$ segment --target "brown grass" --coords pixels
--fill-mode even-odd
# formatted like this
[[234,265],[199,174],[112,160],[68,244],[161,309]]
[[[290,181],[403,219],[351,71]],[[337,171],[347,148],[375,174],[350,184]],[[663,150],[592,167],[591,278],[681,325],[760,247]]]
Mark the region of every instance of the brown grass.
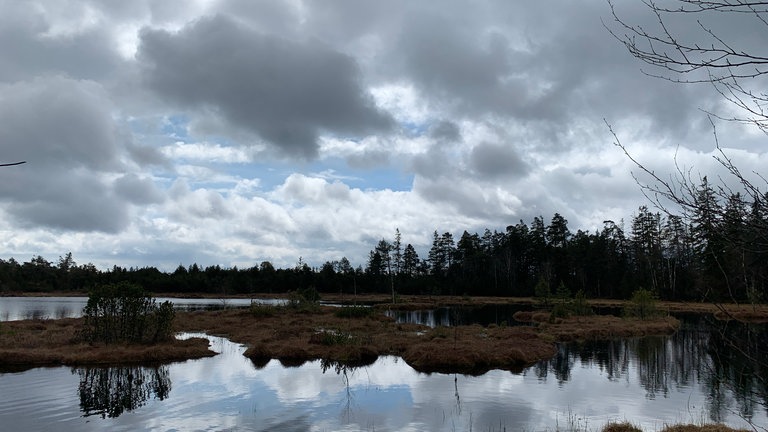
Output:
[[214,355],[208,348],[208,340],[199,338],[182,341],[176,340],[155,345],[90,344],[79,341],[77,335],[82,327],[82,319],[67,318],[55,320],[32,320],[3,322],[0,331],[0,367],[17,369],[42,365],[82,365],[151,362],[165,362],[178,361]]
[[539,327],[542,333],[552,336],[556,340],[562,342],[582,340],[607,339],[621,337],[637,337],[653,335],[666,335],[675,334],[681,323],[673,317],[662,317],[646,320],[631,318],[622,318],[606,315],[596,315],[588,317],[572,317],[558,320],[552,323],[546,321],[540,323]]
[[223,336],[249,347],[244,354],[258,363],[273,357],[284,363],[295,365],[307,360],[324,359],[351,365],[369,364],[381,355],[399,355],[416,370],[424,372],[447,372],[482,373],[491,369],[517,370],[536,361],[551,357],[555,352],[554,344],[537,335],[535,329],[519,327],[501,328],[484,328],[480,326],[465,326],[433,329],[416,324],[399,324],[380,314],[362,318],[340,318],[335,315],[335,308],[324,307],[314,312],[299,313],[288,308],[277,308],[275,314],[254,316],[248,310],[178,313],[177,318],[177,330],[206,332]]
[[734,429],[724,425],[718,424],[710,424],[706,425],[678,425],[668,426],[662,429],[661,432],[751,432],[745,429]]
[[627,422],[621,423],[610,423],[603,427],[602,432],[643,432],[641,429]]
[[[696,425],[692,425],[678,425],[666,426],[659,432],[751,432],[745,429],[734,429],[724,425],[718,424]],[[621,423],[610,423],[603,427],[601,431],[604,432],[643,432],[642,429],[627,422]]]

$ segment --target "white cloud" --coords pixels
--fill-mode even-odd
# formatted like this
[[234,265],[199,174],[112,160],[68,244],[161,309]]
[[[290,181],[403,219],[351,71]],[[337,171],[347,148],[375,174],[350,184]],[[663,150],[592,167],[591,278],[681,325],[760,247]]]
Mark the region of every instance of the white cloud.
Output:
[[167,157],[176,159],[212,163],[246,163],[252,160],[246,149],[241,147],[226,147],[216,143],[191,143],[177,142],[172,145],[166,146],[160,150]]

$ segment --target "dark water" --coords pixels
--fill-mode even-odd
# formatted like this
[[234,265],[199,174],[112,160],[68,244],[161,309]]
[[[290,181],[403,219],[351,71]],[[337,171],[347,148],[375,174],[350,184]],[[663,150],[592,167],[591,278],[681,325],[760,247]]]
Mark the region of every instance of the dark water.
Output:
[[[484,326],[495,324],[500,326],[529,325],[531,324],[517,322],[512,316],[519,311],[531,311],[535,309],[533,305],[513,304],[484,304],[475,306],[455,306],[424,310],[386,310],[385,314],[400,323],[412,323],[426,325],[432,327],[478,324]],[[621,314],[621,309],[613,307],[603,307],[593,309],[596,314]]]
[[721,421],[734,426],[767,425],[766,408],[765,362],[768,345],[765,326],[728,325],[702,316],[689,316],[680,332],[673,336],[560,345],[556,356],[516,374],[495,370],[478,377],[417,373],[397,357],[382,357],[371,366],[353,369],[319,361],[288,368],[274,360],[259,367],[241,355],[245,349],[222,338],[208,337],[219,356],[163,366],[110,368],[39,368],[20,373],[0,373],[0,430],[123,430],[372,431],[475,431],[597,430],[610,420],[629,420],[653,431],[668,423]]
[[470,307],[443,307],[435,309],[410,311],[396,310],[386,310],[385,314],[400,323],[413,323],[425,325],[432,327],[476,324],[487,326],[492,324],[499,325],[521,325],[512,318],[515,312],[532,310],[532,306],[525,305],[505,304],[492,305],[481,305]]

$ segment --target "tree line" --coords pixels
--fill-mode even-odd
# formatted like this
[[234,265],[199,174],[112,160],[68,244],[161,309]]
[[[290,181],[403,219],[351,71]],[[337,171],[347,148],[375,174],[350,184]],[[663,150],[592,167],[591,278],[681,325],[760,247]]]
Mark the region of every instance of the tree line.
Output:
[[102,272],[91,264],[77,265],[70,252],[54,263],[39,256],[25,263],[0,259],[0,292],[37,291],[86,291],[95,286],[125,282],[137,284],[154,293],[204,293],[221,295],[257,293],[277,293],[312,288],[320,292],[349,293],[388,293],[395,299],[398,294],[499,296],[540,296],[549,293],[582,291],[590,298],[627,298],[639,287],[654,292],[660,299],[754,302],[765,301],[768,275],[768,217],[764,202],[747,201],[737,192],[723,200],[705,179],[696,189],[697,207],[691,215],[681,216],[653,211],[641,205],[628,224],[608,220],[595,232],[571,231],[565,218],[556,212],[547,223],[541,215],[526,224],[522,220],[502,231],[464,232],[457,238],[451,233],[434,231],[432,245],[425,257],[420,257],[411,243],[404,244],[398,229],[390,240],[382,238],[369,253],[365,266],[353,267],[345,256],[314,269],[301,260],[292,268],[275,268],[268,260],[249,268],[192,265],[165,272],[154,267],[126,268],[117,266]]
[[704,177],[695,192],[696,206],[691,213],[684,216],[651,211],[647,206],[640,206],[626,227],[623,222],[605,221],[602,228],[594,232],[570,231],[567,220],[556,212],[547,225],[542,217],[535,217],[528,225],[521,221],[502,232],[486,230],[481,234],[464,231],[457,240],[450,232],[434,232],[432,245],[425,260],[419,259],[410,243],[402,248],[399,232],[395,233],[393,242],[382,239],[370,253],[366,272],[372,285],[383,291],[392,286],[402,292],[426,294],[526,296],[582,291],[592,298],[629,298],[636,289],[649,290],[662,299],[755,302],[765,301],[768,275],[768,213],[764,202],[750,202],[737,192],[723,200]]

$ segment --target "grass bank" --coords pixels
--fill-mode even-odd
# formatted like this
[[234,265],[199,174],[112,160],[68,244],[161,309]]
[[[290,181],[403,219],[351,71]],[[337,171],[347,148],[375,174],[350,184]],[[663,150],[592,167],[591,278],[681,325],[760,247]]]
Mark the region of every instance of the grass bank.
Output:
[[[689,424],[685,425],[672,425],[666,426],[658,432],[752,432],[745,429],[736,429],[720,424],[710,424],[698,425]],[[603,428],[600,432],[643,432],[643,430],[627,422],[621,423],[610,423]]]
[[32,320],[3,322],[0,326],[0,368],[20,370],[43,365],[84,365],[142,363],[165,363],[215,355],[208,348],[208,341],[204,339],[175,340],[154,344],[93,344],[80,341],[79,334],[83,327],[83,319],[67,318],[52,320]]

